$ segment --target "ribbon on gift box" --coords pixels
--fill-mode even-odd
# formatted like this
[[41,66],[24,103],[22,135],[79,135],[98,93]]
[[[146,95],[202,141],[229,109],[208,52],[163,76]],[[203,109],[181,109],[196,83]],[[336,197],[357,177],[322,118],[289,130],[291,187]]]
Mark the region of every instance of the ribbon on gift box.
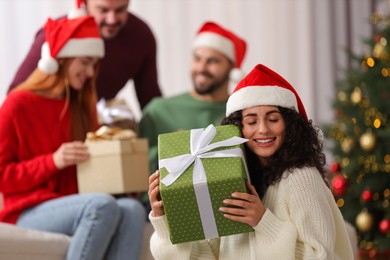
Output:
[[102,98],[97,102],[97,106],[96,106],[98,113],[101,117],[102,123],[106,124],[110,124],[116,121],[118,121],[118,118],[121,119],[135,120],[135,118],[127,106],[126,103],[120,100],[116,100],[117,104],[113,104],[109,106],[104,98]]
[[206,174],[202,163],[201,158],[213,158],[236,157],[241,157],[244,165],[245,170],[248,180],[250,180],[244,155],[240,148],[236,148],[224,150],[212,151],[213,149],[237,145],[247,142],[249,140],[247,139],[235,136],[225,140],[213,143],[211,143],[216,134],[216,129],[213,125],[209,125],[206,129],[192,129],[190,133],[190,146],[191,154],[180,155],[175,157],[159,160],[159,168],[166,168],[169,174],[160,181],[167,186],[173,184],[185,171],[194,162],[193,175],[193,184],[194,188],[204,234],[206,239],[218,237],[218,231],[212,207],[209,190],[208,189]]
[[137,134],[132,130],[119,128],[120,127],[113,127],[101,126],[97,131],[93,132],[89,132],[87,133],[86,142],[92,141],[109,140],[116,140],[121,139],[121,140],[137,138]]

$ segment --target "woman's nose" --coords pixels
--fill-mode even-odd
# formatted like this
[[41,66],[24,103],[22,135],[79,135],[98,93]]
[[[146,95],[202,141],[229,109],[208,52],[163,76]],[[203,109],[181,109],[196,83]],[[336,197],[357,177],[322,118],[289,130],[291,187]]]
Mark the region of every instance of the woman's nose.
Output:
[[266,134],[268,131],[269,130],[267,125],[263,122],[260,122],[258,126],[258,132],[261,134]]
[[92,77],[94,74],[94,70],[95,72],[94,66],[88,66],[86,70],[86,74],[88,77]]

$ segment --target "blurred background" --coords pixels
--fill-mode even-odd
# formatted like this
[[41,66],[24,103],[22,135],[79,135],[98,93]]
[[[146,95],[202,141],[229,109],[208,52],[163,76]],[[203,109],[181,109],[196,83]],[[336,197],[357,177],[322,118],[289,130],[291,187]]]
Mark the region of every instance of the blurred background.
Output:
[[[149,24],[156,37],[158,49],[158,63],[159,81],[164,95],[169,96],[192,89],[189,71],[192,42],[196,32],[204,21],[213,20],[236,32],[248,41],[248,51],[242,67],[248,73],[257,63],[263,63],[284,76],[298,91],[311,118],[317,123],[328,122],[333,118],[329,102],[334,95],[334,82],[348,65],[348,59],[345,50],[350,49],[357,52],[362,52],[364,47],[361,40],[371,34],[370,16],[376,10],[387,12],[389,7],[386,0],[215,0],[131,0],[129,9],[142,18]],[[48,16],[55,17],[62,15],[74,5],[73,0],[0,0],[0,33],[2,37],[0,44],[0,104],[4,98],[9,85],[18,67],[27,53],[39,27],[43,25]],[[138,118],[141,114],[133,92],[131,81],[120,95],[124,96]]]

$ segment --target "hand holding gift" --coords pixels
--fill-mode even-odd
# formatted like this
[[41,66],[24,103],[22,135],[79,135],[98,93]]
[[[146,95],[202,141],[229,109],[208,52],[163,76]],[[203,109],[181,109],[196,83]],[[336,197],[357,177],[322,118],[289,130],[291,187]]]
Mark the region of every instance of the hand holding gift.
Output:
[[262,202],[253,185],[246,181],[246,185],[250,194],[246,193],[238,192],[231,193],[233,198],[224,199],[223,202],[226,206],[220,208],[220,211],[224,213],[224,217],[225,217],[231,220],[247,224],[253,227],[257,225],[265,212],[265,208]]
[[82,162],[86,161],[89,157],[89,153],[86,145],[83,143],[79,141],[75,141],[71,142],[64,143],[53,153],[53,159],[55,164],[58,169],[63,169],[68,166],[75,165]]
[[157,169],[149,178],[149,187],[148,194],[151,207],[152,211],[152,213],[151,213],[153,217],[158,217],[164,215],[164,210],[162,201],[160,195],[159,181],[160,173]]

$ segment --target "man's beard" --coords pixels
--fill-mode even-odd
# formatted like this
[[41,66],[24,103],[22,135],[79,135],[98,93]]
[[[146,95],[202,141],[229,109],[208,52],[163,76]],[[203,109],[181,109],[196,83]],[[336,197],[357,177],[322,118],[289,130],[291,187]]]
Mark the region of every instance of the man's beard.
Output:
[[219,79],[215,79],[211,74],[207,73],[199,73],[210,78],[214,79],[214,81],[209,85],[205,87],[198,87],[195,82],[195,80],[193,80],[193,83],[195,87],[195,92],[200,95],[204,95],[211,94],[223,87],[229,80],[229,73],[226,73],[223,77]]
[[[120,22],[118,22],[114,24],[110,24],[104,23],[104,22],[100,24],[100,31],[102,35],[102,37],[106,39],[110,39],[116,36],[122,28],[123,27],[123,23],[119,21]],[[102,33],[102,32],[104,28],[108,28],[116,30],[115,31],[113,34],[111,31],[110,29],[109,35]]]

